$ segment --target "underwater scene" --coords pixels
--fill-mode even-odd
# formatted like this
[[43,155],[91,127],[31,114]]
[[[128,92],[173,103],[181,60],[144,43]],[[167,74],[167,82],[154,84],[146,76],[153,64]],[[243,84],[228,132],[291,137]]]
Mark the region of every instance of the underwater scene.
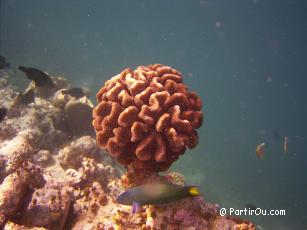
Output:
[[291,0],[111,0],[63,0],[0,0],[0,229],[37,230],[135,230],[307,230],[307,153],[305,147],[307,140],[307,64],[307,1]]

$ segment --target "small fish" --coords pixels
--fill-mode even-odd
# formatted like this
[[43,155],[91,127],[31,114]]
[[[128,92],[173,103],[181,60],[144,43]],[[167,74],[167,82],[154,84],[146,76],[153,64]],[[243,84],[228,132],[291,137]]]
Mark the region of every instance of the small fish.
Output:
[[6,116],[8,111],[7,108],[3,107],[1,107],[0,110],[0,122],[4,120],[5,116]]
[[246,208],[252,210],[256,210],[257,208],[254,204],[248,203],[245,205]]
[[9,68],[10,64],[7,62],[6,61],[5,57],[4,57],[0,55],[0,69],[2,69]]
[[287,154],[288,150],[288,138],[286,135],[284,138],[283,150],[284,148],[284,153]]
[[23,93],[21,93],[15,98],[14,105],[21,105],[19,104],[27,105],[35,101],[35,97],[34,88],[30,88],[28,89]]
[[266,144],[265,143],[264,141],[263,143],[259,144],[256,148],[256,155],[261,159],[265,158],[264,157],[264,148]]
[[200,196],[201,194],[196,186],[181,186],[172,184],[164,183],[157,183],[155,184],[148,184],[134,187],[120,194],[116,199],[117,203],[124,205],[128,205],[132,206],[132,213],[136,212],[144,205],[164,205],[177,200],[189,197]]
[[70,88],[72,89],[68,89],[62,90],[63,95],[64,94],[67,94],[72,96],[78,99],[79,98],[81,98],[85,96],[85,94],[83,90],[84,89],[78,88]]
[[36,86],[41,87],[51,88],[55,86],[52,80],[48,74],[38,69],[33,68],[29,67],[19,66],[18,69],[26,74],[27,78],[33,81],[34,81]]

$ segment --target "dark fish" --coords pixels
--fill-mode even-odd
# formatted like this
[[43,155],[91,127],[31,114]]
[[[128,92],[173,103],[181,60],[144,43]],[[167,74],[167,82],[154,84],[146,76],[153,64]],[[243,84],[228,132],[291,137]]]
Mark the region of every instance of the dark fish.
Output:
[[41,70],[29,67],[19,66],[18,69],[26,74],[27,78],[33,81],[34,81],[36,86],[41,87],[51,88],[55,86],[52,80],[49,75],[42,71]]
[[72,89],[68,89],[62,90],[63,95],[64,94],[67,94],[72,96],[78,99],[79,98],[81,98],[85,96],[85,94],[83,90],[84,89],[78,88],[70,88]]
[[6,61],[5,57],[4,57],[0,55],[0,69],[2,69],[9,68],[10,64],[7,62]]
[[248,203],[245,205],[246,208],[252,210],[256,210],[257,208],[254,204]]
[[6,109],[8,108],[2,107],[0,109],[0,122],[3,121],[3,120],[7,114],[8,110]]
[[25,93],[20,93],[16,98],[14,104],[15,105],[24,104],[22,105],[27,105],[35,101],[35,95],[34,88],[29,88],[29,89],[24,92]]
[[162,183],[155,184],[148,184],[134,187],[120,194],[117,198],[117,203],[125,205],[132,205],[132,212],[135,213],[138,209],[144,205],[164,205],[177,200],[188,197],[192,197],[201,195],[198,188],[194,186],[181,186],[172,184]]

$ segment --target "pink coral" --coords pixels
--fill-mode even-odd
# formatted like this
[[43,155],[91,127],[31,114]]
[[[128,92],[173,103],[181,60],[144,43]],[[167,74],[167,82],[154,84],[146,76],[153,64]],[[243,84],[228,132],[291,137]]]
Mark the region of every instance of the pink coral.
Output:
[[180,222],[183,226],[187,226],[192,225],[195,221],[195,220],[194,216],[193,216],[185,210],[184,209],[180,209],[179,211],[178,209],[174,215],[174,220]]
[[202,122],[201,101],[195,92],[189,92],[186,85],[182,81],[182,77],[181,73],[171,67],[158,64],[146,66],[139,66],[136,70],[126,69],[116,76],[107,81],[97,94],[98,104],[94,110],[93,115],[94,116],[93,125],[96,131],[98,144],[121,163],[125,165],[131,165],[136,169],[144,169],[148,171],[163,171],[168,169],[173,162],[177,160],[179,156],[185,152],[187,147],[192,148],[196,146],[198,142],[197,132],[195,130],[200,127]]

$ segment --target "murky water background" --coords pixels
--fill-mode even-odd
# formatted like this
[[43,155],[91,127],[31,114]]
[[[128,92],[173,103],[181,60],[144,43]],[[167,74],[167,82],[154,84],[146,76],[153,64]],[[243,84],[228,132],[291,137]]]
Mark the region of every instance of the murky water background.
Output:
[[[140,1],[132,0],[94,1],[0,0],[0,51],[11,63],[14,82],[22,88],[28,83],[16,68],[19,64],[40,68],[52,74],[63,74],[75,84],[88,87],[92,90],[92,98],[105,80],[118,73],[124,68],[155,63],[162,63],[180,70],[185,76],[184,81],[202,96],[206,121],[199,131],[200,143],[197,148],[189,151],[172,167],[185,173],[189,182],[200,185],[207,200],[226,207],[243,208],[247,202],[263,209],[286,209],[286,216],[245,216],[255,221],[264,229],[302,229],[307,228],[306,200],[307,186],[306,118],[307,76],[306,62],[307,58],[307,22],[306,18],[307,2],[282,0],[278,1],[256,0],[245,0],[229,1],[225,0],[191,1],[178,0]],[[255,147],[263,141],[267,143],[265,159],[261,161],[255,155]],[[286,134],[290,138],[288,155],[283,154],[283,139]],[[281,137],[277,141],[276,133]]]

